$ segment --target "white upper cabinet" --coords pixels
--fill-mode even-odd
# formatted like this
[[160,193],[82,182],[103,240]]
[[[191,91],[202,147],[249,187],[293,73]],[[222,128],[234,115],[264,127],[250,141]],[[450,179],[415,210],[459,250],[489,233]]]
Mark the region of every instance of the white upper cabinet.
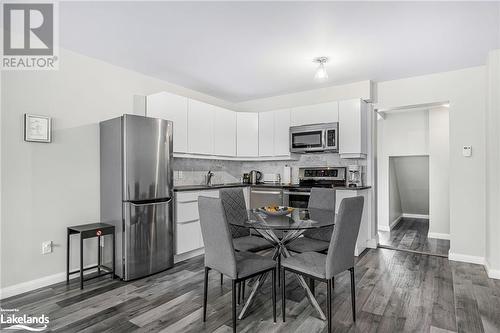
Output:
[[365,158],[367,154],[367,116],[368,109],[366,103],[360,99],[343,100],[339,102],[339,152],[341,158]]
[[188,98],[165,92],[158,93],[146,96],[146,116],[151,117],[169,120],[173,121],[173,148],[174,152],[185,153],[188,151]]
[[259,156],[265,157],[274,155],[274,123],[275,119],[274,116],[274,112],[259,112],[259,121],[258,128],[259,138],[258,142],[259,142],[258,148]]
[[215,108],[214,133],[214,155],[231,156],[236,156],[236,112],[235,112],[218,107]]
[[259,127],[259,113],[237,112],[237,156],[244,157],[257,157],[259,154]]
[[338,112],[338,102],[335,101],[326,103],[310,105],[303,106],[292,108],[291,115],[291,126],[295,126],[311,124],[325,123],[334,122],[338,122],[339,117]]
[[289,141],[289,129],[291,121],[291,114],[289,109],[282,109],[273,111],[274,117],[274,156],[290,156]]
[[188,108],[188,152],[198,154],[214,154],[214,128],[215,106],[195,100],[189,99]]

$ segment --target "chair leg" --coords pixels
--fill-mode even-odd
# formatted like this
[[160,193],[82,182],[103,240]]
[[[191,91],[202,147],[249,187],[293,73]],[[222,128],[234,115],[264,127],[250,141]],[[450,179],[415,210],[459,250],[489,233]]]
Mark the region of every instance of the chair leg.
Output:
[[281,251],[278,255],[277,259],[279,260],[277,260],[278,264],[278,286],[280,283],[280,279],[281,281],[280,277],[281,267]]
[[282,299],[282,319],[284,323],[285,321],[286,303],[286,297],[285,278],[285,269],[283,268],[279,270],[281,270],[281,281]]
[[332,305],[331,301],[332,287],[332,281],[330,278],[327,282],[327,301],[326,299],[327,305],[327,311],[328,329],[328,333],[332,332],[331,331],[332,322],[331,313],[332,313],[331,310]]
[[221,272],[220,277],[220,283],[222,287],[223,284],[223,275]]
[[272,293],[273,311],[273,318],[275,324],[276,322],[276,267],[272,272]]
[[246,281],[244,281],[246,280],[242,281],[242,301],[246,300],[245,299],[245,289]]
[[352,307],[352,311],[353,321],[356,322],[356,316],[355,291],[355,284],[354,267],[353,267],[348,270],[350,270],[351,280],[351,293]]
[[241,282],[238,283],[237,298],[237,304],[240,305],[241,293]]
[[232,316],[233,328],[233,332],[236,333],[236,312],[237,308],[236,301],[236,284],[237,284],[236,280],[232,280]]
[[315,293],[315,280],[311,278],[309,280],[309,285],[311,292],[313,295],[314,297]]
[[205,267],[204,282],[204,287],[203,306],[203,322],[207,321],[206,320],[207,301],[208,283],[208,276],[210,268],[209,267]]

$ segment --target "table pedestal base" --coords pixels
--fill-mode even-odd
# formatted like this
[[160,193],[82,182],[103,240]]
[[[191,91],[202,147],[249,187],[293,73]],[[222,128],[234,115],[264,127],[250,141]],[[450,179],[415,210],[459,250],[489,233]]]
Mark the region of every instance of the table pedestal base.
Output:
[[[281,240],[278,238],[272,230],[264,229],[255,229],[260,235],[271,243],[275,248],[272,259],[277,260],[280,255],[286,258],[291,256],[285,245],[291,242],[301,236],[304,230],[292,230],[286,233]],[[258,278],[252,286],[252,290],[238,317],[240,320],[244,318],[249,308],[250,307],[257,292],[260,287],[264,282],[268,274],[266,273]],[[305,280],[300,274],[294,274],[305,291],[307,297],[311,304],[316,310],[323,321],[327,319]],[[283,294],[282,297],[286,297]]]

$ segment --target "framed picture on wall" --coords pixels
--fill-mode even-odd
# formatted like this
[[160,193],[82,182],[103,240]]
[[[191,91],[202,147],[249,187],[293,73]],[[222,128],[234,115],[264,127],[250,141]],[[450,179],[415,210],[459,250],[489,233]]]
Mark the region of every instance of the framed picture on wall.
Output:
[[51,143],[51,118],[46,116],[28,114],[24,114],[24,140],[30,142],[36,142]]

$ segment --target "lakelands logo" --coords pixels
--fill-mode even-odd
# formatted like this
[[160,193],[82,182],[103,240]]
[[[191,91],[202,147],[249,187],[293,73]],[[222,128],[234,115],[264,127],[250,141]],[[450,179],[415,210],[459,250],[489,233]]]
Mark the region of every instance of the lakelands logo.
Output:
[[25,314],[21,315],[18,309],[0,309],[0,326],[1,330],[25,330],[35,332],[40,332],[46,330],[49,322],[49,318],[43,314],[38,316],[29,316]]
[[58,26],[57,3],[45,2],[22,3],[18,2],[8,2],[2,4],[3,32],[3,51],[1,64],[1,68],[5,70],[54,70],[58,69]]

